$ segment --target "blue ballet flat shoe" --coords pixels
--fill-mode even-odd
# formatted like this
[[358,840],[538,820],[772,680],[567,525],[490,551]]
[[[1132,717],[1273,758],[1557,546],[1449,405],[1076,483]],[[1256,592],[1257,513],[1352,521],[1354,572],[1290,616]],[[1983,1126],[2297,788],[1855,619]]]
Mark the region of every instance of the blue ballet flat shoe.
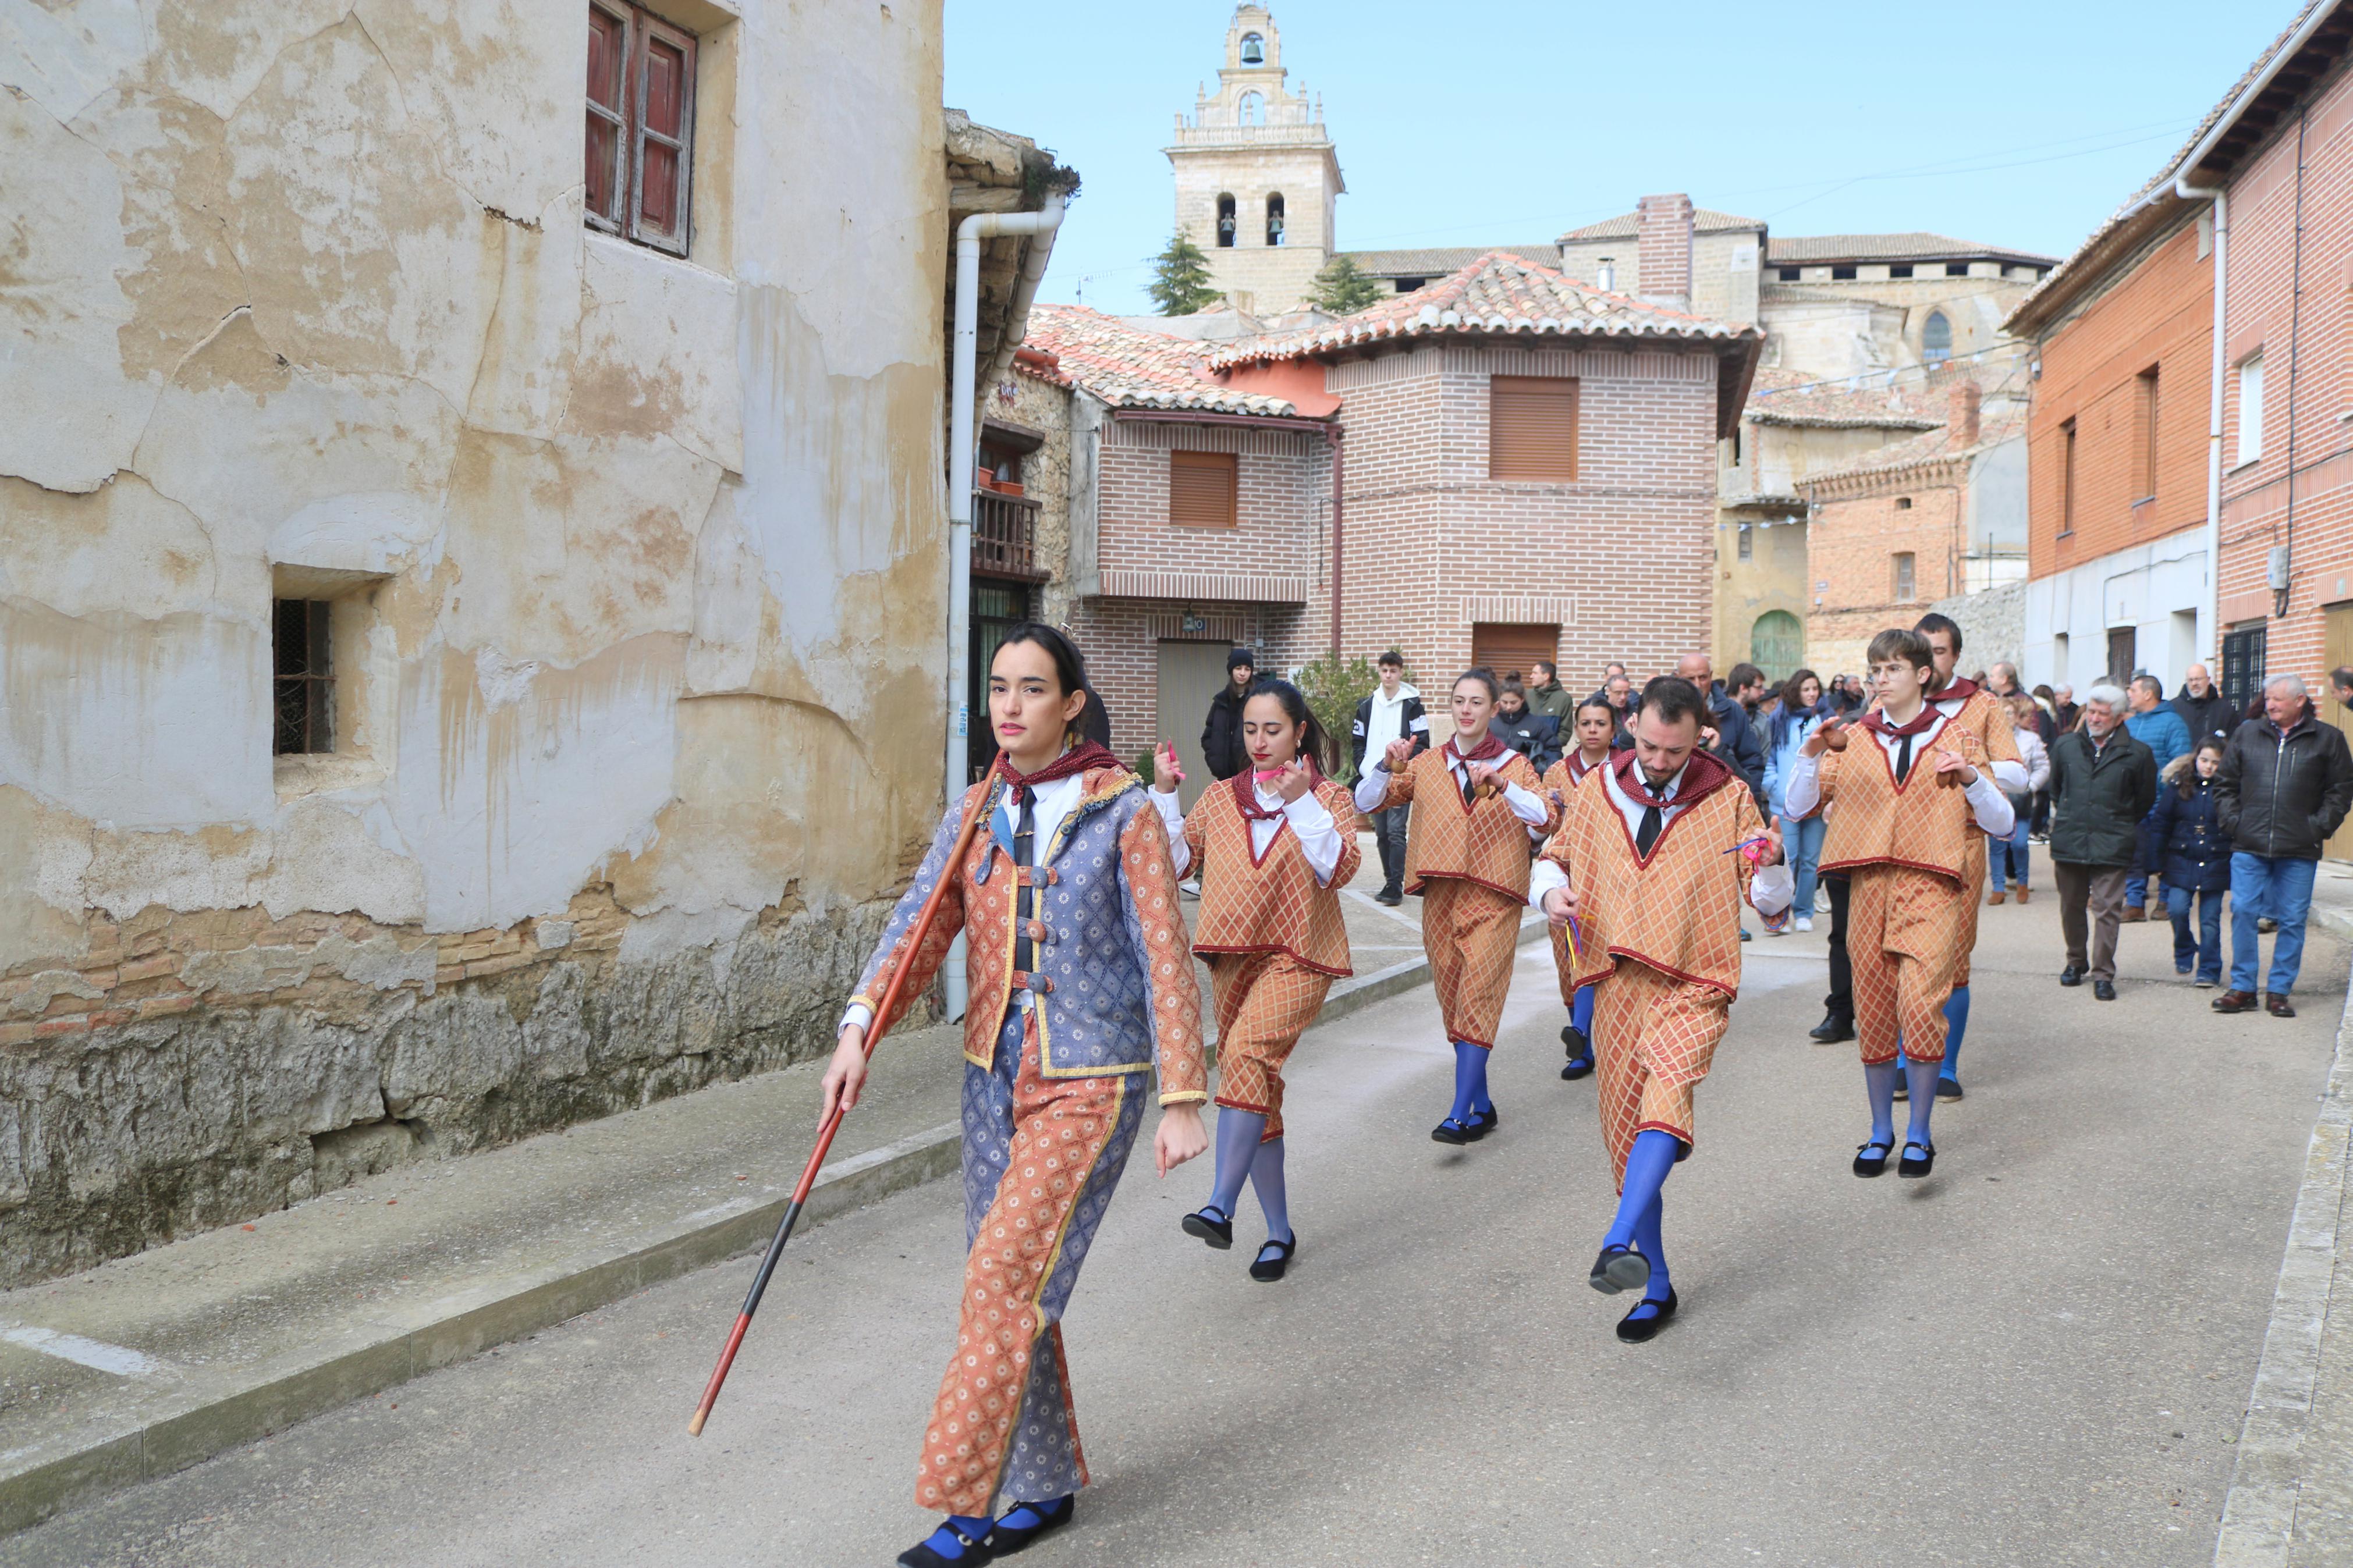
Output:
[[997,1522],[985,1542],[995,1556],[1001,1557],[1018,1552],[1050,1532],[1071,1522],[1075,1514],[1075,1494],[1045,1502],[1019,1502]]

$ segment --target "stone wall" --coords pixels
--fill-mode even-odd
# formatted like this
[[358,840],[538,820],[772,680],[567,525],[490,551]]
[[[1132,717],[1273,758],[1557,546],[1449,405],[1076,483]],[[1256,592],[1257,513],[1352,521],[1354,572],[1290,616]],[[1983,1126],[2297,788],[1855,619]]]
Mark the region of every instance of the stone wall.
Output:
[[[654,0],[700,39],[690,239],[682,258],[592,227],[584,212],[582,92],[588,16],[575,0],[221,0],[155,6],[144,26],[98,26],[88,8],[20,8],[0,77],[16,234],[0,379],[0,1283],[18,1282],[286,1202],[379,1161],[513,1137],[821,1049],[865,938],[938,817],[944,585],[941,437],[948,216],[938,5]],[[273,754],[275,603],[328,605],[330,748]]]
[[1949,616],[1961,627],[1963,650],[1958,668],[1964,675],[1989,668],[1996,662],[2005,662],[2022,669],[2025,641],[2025,610],[2027,585],[2022,580],[1971,594],[1957,595],[1936,601],[1928,609]]

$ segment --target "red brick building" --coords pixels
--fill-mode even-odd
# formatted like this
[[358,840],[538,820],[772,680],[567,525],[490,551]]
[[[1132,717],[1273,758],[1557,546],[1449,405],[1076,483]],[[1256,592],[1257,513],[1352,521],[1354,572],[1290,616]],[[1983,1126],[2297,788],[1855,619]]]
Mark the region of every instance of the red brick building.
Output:
[[[1570,684],[1590,680],[1611,658],[1653,670],[1711,641],[1717,441],[1735,426],[1758,359],[1762,332],[1593,289],[1556,270],[1498,250],[1422,289],[1322,327],[1226,345],[1209,360],[1228,386],[1336,398],[1345,458],[1335,617],[1341,647],[1364,654],[1398,645],[1424,676],[1439,678],[1476,660],[1522,669],[1535,658],[1555,658]],[[1682,246],[1657,246],[1662,274],[1644,282],[1644,295],[1688,291],[1688,214]]]
[[1056,595],[1113,721],[1114,750],[1131,759],[1163,736],[1176,742],[1193,788],[1209,781],[1198,745],[1209,699],[1224,680],[1229,648],[1249,647],[1270,672],[1298,667],[1330,647],[1330,497],[1335,440],[1328,398],[1311,415],[1284,395],[1223,385],[1207,371],[1204,344],[1150,331],[1080,307],[1038,305],[1030,314],[1028,346],[1054,357],[1054,372],[1071,386],[1068,547]]
[[[2050,667],[2076,679],[2137,664],[2176,679],[2185,654],[2217,657],[2225,691],[2245,700],[2267,674],[2298,673],[2317,691],[2329,667],[2353,661],[2353,89],[2344,68],[2353,42],[2353,5],[2314,0],[2203,120],[2186,148],[2020,307],[2010,327],[2041,335],[2046,351],[2031,420],[2036,585],[2074,571],[2111,586],[2029,598],[2030,679],[2039,616]],[[2173,605],[2129,592],[2171,571]],[[2153,648],[2147,630],[2160,614],[2168,634]],[[2213,329],[2217,289],[2221,296],[2220,355]],[[2116,569],[2146,554],[2137,580]]]

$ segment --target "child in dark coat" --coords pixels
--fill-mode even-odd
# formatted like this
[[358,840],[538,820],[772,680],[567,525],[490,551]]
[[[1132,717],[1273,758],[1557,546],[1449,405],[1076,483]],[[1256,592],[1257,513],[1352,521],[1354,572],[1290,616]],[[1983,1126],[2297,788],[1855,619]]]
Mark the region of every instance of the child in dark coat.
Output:
[[[2223,742],[2210,738],[2164,769],[2157,801],[2149,818],[2151,859],[2161,859],[2164,892],[2174,931],[2176,972],[2193,975],[2196,987],[2210,988],[2217,984],[2221,971],[2221,922],[2224,893],[2230,883],[2231,839],[2218,826],[2211,783],[2224,752]],[[2199,934],[2193,942],[2189,918],[2193,899],[2198,905]]]

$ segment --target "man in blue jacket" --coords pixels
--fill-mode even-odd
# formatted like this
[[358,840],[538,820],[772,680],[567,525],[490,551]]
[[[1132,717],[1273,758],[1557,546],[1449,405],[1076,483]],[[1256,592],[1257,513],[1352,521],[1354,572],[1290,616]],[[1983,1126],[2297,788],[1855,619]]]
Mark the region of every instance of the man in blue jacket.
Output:
[[[2165,704],[2162,684],[2157,678],[2145,672],[2133,678],[2128,689],[2130,710],[2125,721],[2128,731],[2150,749],[2160,774],[2167,765],[2190,750],[2191,741],[2187,726],[2176,710]],[[2144,842],[2137,845],[2126,889],[2126,906],[2121,918],[2126,924],[2145,920],[2147,888],[2147,868],[2151,860],[2150,847]],[[2144,823],[2143,839],[2148,825]]]

